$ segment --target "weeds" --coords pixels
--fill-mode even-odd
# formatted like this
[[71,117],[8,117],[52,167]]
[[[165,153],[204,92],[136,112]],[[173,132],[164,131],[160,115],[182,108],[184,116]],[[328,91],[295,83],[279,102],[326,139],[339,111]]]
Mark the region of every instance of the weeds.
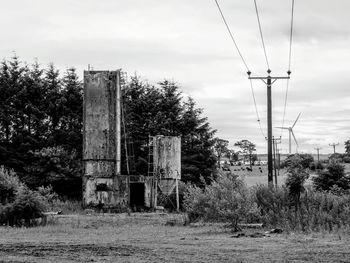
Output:
[[272,188],[264,185],[260,185],[249,189],[245,185],[238,177],[231,174],[226,175],[220,175],[217,180],[203,189],[192,185],[188,185],[184,197],[184,205],[189,215],[191,221],[202,220],[206,221],[229,222],[236,230],[238,223],[262,223],[268,227],[277,227],[282,228],[287,231],[302,231],[306,232],[313,231],[339,231],[339,229],[349,229],[350,225],[350,195],[337,195],[330,192],[320,192],[316,191],[310,187],[301,190],[298,185],[297,193],[297,197],[291,193],[287,186]]
[[189,214],[189,218],[192,222],[198,219],[203,219],[207,221],[221,221],[230,222],[230,223],[234,229],[238,230],[238,223],[245,221],[249,218],[256,212],[256,207],[251,200],[248,188],[245,185],[243,181],[233,174],[228,174],[222,173],[218,175],[217,180],[208,185],[203,189],[193,185],[188,185],[188,188],[184,195],[184,205]]

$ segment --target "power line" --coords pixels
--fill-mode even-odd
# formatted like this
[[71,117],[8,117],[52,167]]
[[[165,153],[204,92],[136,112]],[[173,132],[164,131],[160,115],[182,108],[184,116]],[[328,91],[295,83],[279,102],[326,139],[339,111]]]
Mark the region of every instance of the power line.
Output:
[[251,90],[253,98],[255,109],[257,117],[257,120],[259,125],[260,131],[263,137],[266,139],[266,137],[264,133],[261,125],[260,118],[257,107],[254,91],[252,81],[253,80],[249,79],[250,83]]
[[[284,109],[283,113],[282,126],[280,127],[284,128],[285,118],[286,109],[287,103],[288,93],[290,81],[290,79],[287,79],[286,89],[284,103]],[[282,138],[282,134],[284,129],[281,129],[281,135],[280,135]]]
[[264,52],[266,62],[267,66],[267,69],[270,69],[269,63],[268,61],[266,49],[264,40],[262,31],[261,24],[259,16],[258,8],[257,5],[256,0],[254,0],[256,14],[259,28],[260,34],[261,39]]
[[[292,0],[291,16],[290,31],[289,51],[288,60],[288,70],[287,72],[289,76],[291,73],[291,65],[292,47],[293,33],[294,15],[294,0]],[[282,127],[284,127],[285,117],[287,102],[289,87],[290,83],[290,79],[287,79],[286,89],[285,96],[284,109],[283,114]],[[281,132],[281,136],[282,136],[283,130],[282,128]]]
[[[250,75],[250,71],[244,58],[235,40],[228,24],[223,13],[217,0],[215,0],[216,5],[221,15],[223,21],[226,27],[232,41],[242,61],[246,68],[248,75]],[[254,103],[255,111],[257,116],[257,120],[259,125],[260,131],[264,138],[266,139],[266,137],[261,126],[260,118],[259,115],[256,102],[253,86],[251,79],[250,81],[250,85]]]
[[291,67],[291,58],[292,48],[293,32],[294,16],[294,0],[292,0],[292,7],[291,18],[290,35],[290,39],[289,52],[289,56],[288,71],[290,71]]
[[235,40],[228,24],[226,21],[225,17],[223,13],[217,0],[214,0],[219,11],[221,15],[223,21],[227,29],[232,41],[235,46],[238,53],[248,72],[249,72],[249,67],[248,67],[246,62]]

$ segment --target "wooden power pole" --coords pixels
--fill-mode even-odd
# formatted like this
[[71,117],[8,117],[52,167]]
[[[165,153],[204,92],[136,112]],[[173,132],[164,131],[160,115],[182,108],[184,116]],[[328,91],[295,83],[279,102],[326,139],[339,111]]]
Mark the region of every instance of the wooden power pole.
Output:
[[273,147],[272,142],[272,103],[271,88],[273,83],[279,79],[290,79],[291,70],[287,72],[288,76],[286,77],[274,77],[270,75],[271,71],[269,68],[267,71],[268,75],[265,77],[251,77],[251,72],[249,71],[247,72],[248,76],[248,79],[252,80],[256,79],[261,80],[267,85],[267,120],[268,126],[267,124],[268,132],[268,183],[271,188],[273,185],[273,160],[272,151]]
[[277,180],[277,164],[276,155],[278,150],[277,148],[277,144],[281,143],[281,137],[279,138],[274,138],[274,136],[272,140],[273,142],[273,164],[274,170],[275,184],[276,188],[278,183]]
[[317,148],[314,149],[317,151],[317,156],[318,164],[320,162],[319,157],[319,152],[322,148],[317,147]]
[[338,144],[339,146],[339,143],[332,143],[334,144],[329,144],[329,146],[332,146],[334,151],[334,155],[336,153],[335,148]]

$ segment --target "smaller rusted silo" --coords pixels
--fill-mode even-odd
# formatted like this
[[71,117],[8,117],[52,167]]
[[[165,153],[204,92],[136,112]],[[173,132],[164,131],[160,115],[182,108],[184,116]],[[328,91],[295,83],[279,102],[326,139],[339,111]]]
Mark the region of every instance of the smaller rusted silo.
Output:
[[[173,136],[165,136],[159,135],[153,137],[153,156],[154,176],[157,182],[156,191],[157,193],[158,188],[164,195],[169,196],[175,190],[178,199],[178,181],[181,180],[181,138]],[[177,201],[177,209],[178,207],[178,200]]]

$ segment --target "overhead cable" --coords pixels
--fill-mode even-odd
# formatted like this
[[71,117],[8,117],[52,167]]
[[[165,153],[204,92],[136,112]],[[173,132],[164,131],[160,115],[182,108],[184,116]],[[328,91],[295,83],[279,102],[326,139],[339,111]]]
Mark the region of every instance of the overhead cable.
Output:
[[[248,75],[251,73],[247,64],[236,42],[234,38],[230,28],[221,9],[219,4],[217,0],[215,0],[216,5],[221,15],[223,21],[226,27],[232,41],[243,63],[246,68]],[[254,103],[255,110],[261,134],[266,140],[266,137],[261,126],[261,124],[257,106],[255,97],[253,85],[251,79],[250,81],[250,85]]]
[[264,40],[262,30],[261,24],[259,16],[259,14],[257,5],[256,0],[254,0],[254,2],[256,14],[257,19],[259,28],[260,34],[261,39],[264,53],[267,66],[267,69],[270,69],[270,66],[268,61],[266,49]]
[[226,27],[232,41],[241,59],[245,66],[247,71],[250,71],[244,58],[235,40],[228,24],[223,13],[217,0],[214,0],[219,11],[221,15],[223,21]]
[[[292,74],[291,73],[291,65],[292,51],[293,33],[294,15],[294,0],[292,0],[291,16],[290,29],[290,37],[289,46],[288,65],[288,75]],[[285,117],[287,103],[290,81],[291,80],[287,79],[286,90],[285,94],[284,109],[283,114],[282,127],[284,127]],[[281,135],[282,137],[283,130],[282,128],[281,131]]]
[[263,137],[266,139],[266,137],[263,131],[261,124],[260,117],[258,111],[255,97],[254,93],[253,84],[251,79],[249,79],[250,83],[251,90],[254,103],[256,115],[257,115],[257,120],[259,125],[260,131]]

